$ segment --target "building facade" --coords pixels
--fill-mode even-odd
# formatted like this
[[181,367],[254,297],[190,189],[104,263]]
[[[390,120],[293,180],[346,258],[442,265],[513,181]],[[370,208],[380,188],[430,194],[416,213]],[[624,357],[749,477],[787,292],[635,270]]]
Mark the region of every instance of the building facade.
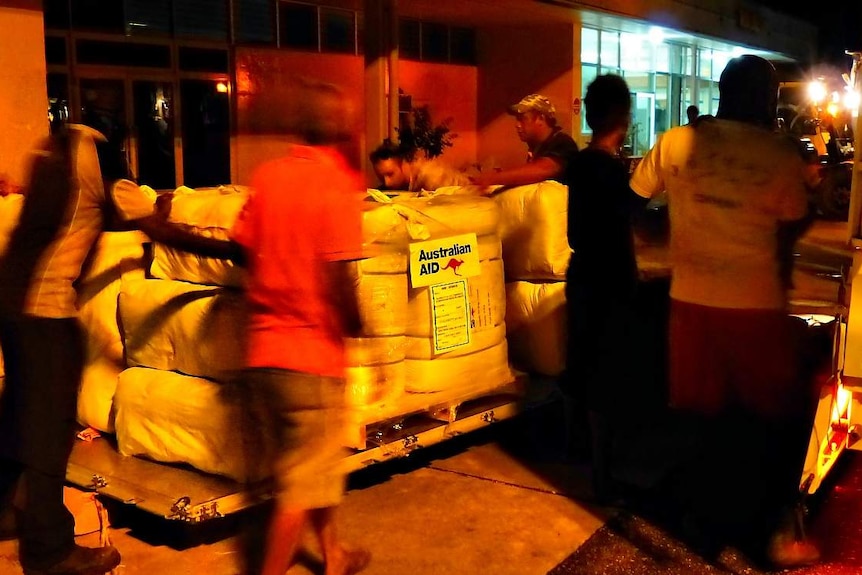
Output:
[[[0,138],[0,170],[20,181],[26,145],[47,131],[40,91],[46,95],[53,112],[97,127],[125,149],[137,180],[158,189],[246,182],[257,163],[280,154],[278,102],[291,97],[290,79],[311,76],[338,83],[365,108],[362,136],[353,156],[358,166],[364,166],[367,153],[385,137],[396,135],[412,107],[425,107],[435,122],[447,123],[455,137],[443,158],[462,170],[488,169],[524,162],[524,151],[504,110],[532,91],[548,95],[557,106],[560,122],[583,146],[591,137],[579,105],[588,84],[598,74],[612,72],[624,75],[632,91],[635,112],[627,152],[642,155],[661,132],[685,121],[685,107],[695,103],[703,114],[716,112],[717,81],[726,61],[740,53],[757,53],[776,61],[801,62],[812,57],[816,33],[812,26],[738,0],[572,1],[504,0],[126,0],[117,3],[94,0],[18,0],[0,11],[0,24],[23,35],[1,52],[29,71],[27,79],[16,75],[0,97],[0,105],[26,101],[27,117],[13,120],[21,137]],[[44,50],[28,50],[35,40]],[[400,96],[389,102],[390,91]]]

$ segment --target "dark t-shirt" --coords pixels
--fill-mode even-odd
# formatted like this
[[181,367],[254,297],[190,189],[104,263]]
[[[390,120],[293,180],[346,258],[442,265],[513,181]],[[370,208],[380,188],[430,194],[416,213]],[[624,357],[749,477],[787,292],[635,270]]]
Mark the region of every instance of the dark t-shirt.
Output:
[[538,145],[530,154],[528,158],[528,162],[544,157],[551,158],[560,164],[561,168],[561,176],[553,179],[567,185],[566,174],[569,165],[578,152],[578,147],[574,140],[567,134],[558,130]]
[[628,174],[624,165],[620,160],[598,150],[587,148],[575,156],[569,164],[565,177],[569,183],[568,210],[568,242],[574,252],[568,271],[567,280],[580,285],[596,295],[630,297],[633,293],[638,280],[632,229],[632,212],[635,196],[628,184]]

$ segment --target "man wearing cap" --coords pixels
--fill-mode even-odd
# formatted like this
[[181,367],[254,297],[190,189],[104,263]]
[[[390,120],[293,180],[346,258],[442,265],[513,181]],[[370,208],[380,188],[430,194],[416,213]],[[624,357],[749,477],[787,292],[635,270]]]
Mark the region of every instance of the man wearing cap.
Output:
[[564,175],[569,162],[578,151],[577,143],[557,125],[554,106],[548,98],[539,94],[530,94],[508,109],[508,113],[516,117],[516,129],[520,139],[528,145],[527,161],[525,165],[496,172],[483,173],[471,179],[474,184],[480,186],[502,185],[507,186],[519,186],[549,180],[555,180],[567,185]]

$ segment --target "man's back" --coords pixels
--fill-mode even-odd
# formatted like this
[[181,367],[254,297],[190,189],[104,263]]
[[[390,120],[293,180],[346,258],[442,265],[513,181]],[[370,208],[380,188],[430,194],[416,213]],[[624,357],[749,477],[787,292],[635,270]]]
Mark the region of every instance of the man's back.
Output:
[[342,375],[342,346],[343,326],[324,267],[328,262],[356,258],[361,253],[361,225],[359,205],[358,183],[339,157],[325,149],[293,145],[287,158],[265,164],[258,170],[253,183],[254,192],[238,222],[233,237],[248,251],[250,272],[247,291],[251,306],[249,365],[253,367],[274,367],[327,375]]
[[679,300],[719,307],[748,308],[780,308],[784,303],[783,287],[779,281],[776,232],[779,222],[797,220],[805,215],[806,203],[802,162],[795,150],[781,137],[765,129],[741,122],[707,119],[692,126],[677,128],[666,133],[638,167],[631,181],[632,189],[644,196],[653,195],[656,185],[668,190],[671,225],[671,246],[674,269],[672,296]]

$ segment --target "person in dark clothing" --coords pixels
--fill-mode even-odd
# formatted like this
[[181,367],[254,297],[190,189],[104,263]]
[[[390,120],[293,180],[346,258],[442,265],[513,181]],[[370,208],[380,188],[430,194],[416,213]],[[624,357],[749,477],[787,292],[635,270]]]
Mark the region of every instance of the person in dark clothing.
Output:
[[588,414],[595,495],[601,500],[610,498],[609,459],[612,444],[610,412],[627,399],[626,390],[631,384],[633,374],[625,372],[632,364],[626,359],[630,349],[638,277],[631,220],[634,207],[642,204],[628,186],[628,171],[618,155],[629,126],[631,106],[630,92],[624,79],[616,75],[604,75],[596,78],[589,86],[584,100],[587,122],[594,133],[589,145],[569,163],[565,180],[569,181],[568,212],[568,241],[573,251],[567,272],[568,339],[566,380],[562,382],[563,391],[571,398],[575,412]]
[[96,147],[105,138],[91,127],[72,124],[49,137],[36,151],[22,211],[4,254],[0,258],[0,339],[6,372],[3,392],[0,396],[0,509],[13,506],[19,544],[19,559],[25,575],[91,575],[110,571],[120,563],[120,554],[115,547],[87,548],[74,543],[74,519],[63,503],[63,487],[74,438],[78,386],[84,363],[84,340],[77,316],[75,284],[88,254],[112,215],[145,232],[151,239],[203,255],[226,256],[232,252],[230,243],[195,235],[171,224],[156,211],[152,200],[130,181],[116,185],[101,172]]
[[578,147],[574,140],[557,125],[555,108],[547,97],[537,94],[530,94],[508,109],[508,114],[515,116],[517,132],[520,138],[528,147],[527,161],[526,165],[494,172],[484,172],[478,176],[471,178],[472,183],[481,187],[497,185],[510,186],[518,186],[541,182],[547,180],[555,180],[567,185],[565,178],[569,164],[578,152]]

